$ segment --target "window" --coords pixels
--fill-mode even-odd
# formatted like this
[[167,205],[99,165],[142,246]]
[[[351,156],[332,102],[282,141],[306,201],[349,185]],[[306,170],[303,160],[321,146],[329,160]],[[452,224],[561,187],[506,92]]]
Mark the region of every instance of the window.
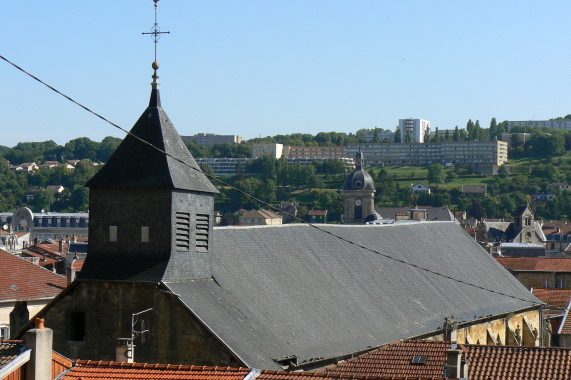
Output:
[[190,247],[190,213],[180,212],[176,212],[176,251],[188,251]]
[[545,288],[551,288],[551,284],[550,279],[546,278],[547,279],[543,279],[542,283],[542,287]]
[[412,361],[411,359],[411,364],[425,364],[427,356],[425,355],[417,355],[413,356]]
[[557,279],[556,282],[556,288],[561,289],[565,289],[566,282],[565,279]]
[[142,226],[141,229],[141,242],[145,243],[149,242],[149,226]]
[[197,251],[201,251],[204,252],[208,251],[209,222],[209,214],[196,214],[196,245]]
[[68,315],[68,340],[73,341],[83,341],[85,334],[85,313],[81,312],[69,312]]
[[10,337],[10,327],[7,325],[0,325],[0,341],[1,341],[5,339],[9,339]]
[[117,237],[118,227],[116,226],[109,226],[109,241],[111,242],[115,242],[117,241]]

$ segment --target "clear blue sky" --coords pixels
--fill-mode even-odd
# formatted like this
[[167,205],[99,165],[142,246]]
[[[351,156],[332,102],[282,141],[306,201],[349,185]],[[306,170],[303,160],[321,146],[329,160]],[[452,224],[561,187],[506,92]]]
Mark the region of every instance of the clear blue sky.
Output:
[[[201,132],[242,135],[246,138],[299,132],[315,134],[320,131],[352,132],[376,126],[393,130],[401,117],[426,118],[441,129],[465,126],[469,117],[487,127],[492,116],[500,120],[546,119],[571,113],[570,1],[307,1],[215,1],[160,0],[158,13],[160,30],[172,32],[162,37],[158,47],[162,105],[182,136]],[[152,0],[88,1],[2,1],[4,31],[0,54],[125,128],[130,129],[149,102],[153,45],[151,38],[140,33],[150,31],[154,21]],[[123,137],[123,133],[101,121],[0,61],[3,94],[0,145],[14,146],[17,142],[55,140],[59,145],[79,136],[99,141],[107,135]]]

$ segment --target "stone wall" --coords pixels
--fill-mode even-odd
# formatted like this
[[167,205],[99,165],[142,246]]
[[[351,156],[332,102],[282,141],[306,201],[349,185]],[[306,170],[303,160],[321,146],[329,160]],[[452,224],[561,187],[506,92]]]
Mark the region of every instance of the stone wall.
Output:
[[[207,365],[239,366],[240,364],[222,344],[199,323],[177,298],[174,294],[152,283],[102,282],[100,281],[79,281],[60,299],[53,303],[43,314],[46,326],[54,330],[54,350],[72,359],[115,360],[115,351],[118,338],[130,337],[131,325],[131,314],[154,308],[142,316],[151,333],[143,344],[140,338],[135,340],[135,353],[134,358],[136,362]],[[72,337],[74,328],[78,327],[76,317],[83,315],[85,325],[83,339]]]

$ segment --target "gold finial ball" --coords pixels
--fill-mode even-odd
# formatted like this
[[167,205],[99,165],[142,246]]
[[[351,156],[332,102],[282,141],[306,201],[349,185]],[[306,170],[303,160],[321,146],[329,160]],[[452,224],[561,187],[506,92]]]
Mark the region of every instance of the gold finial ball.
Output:
[[155,70],[158,70],[159,66],[160,66],[158,62],[156,61],[155,60],[152,64],[152,68]]

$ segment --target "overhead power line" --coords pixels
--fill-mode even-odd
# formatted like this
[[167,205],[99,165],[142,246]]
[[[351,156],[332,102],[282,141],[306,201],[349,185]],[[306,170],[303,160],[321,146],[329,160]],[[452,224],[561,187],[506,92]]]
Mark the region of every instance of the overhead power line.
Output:
[[151,143],[139,137],[125,129],[58,90],[4,57],[0,54],[0,58],[18,70],[22,72],[83,109],[125,133],[165,155],[194,170],[199,171],[209,178],[242,194],[264,206],[265,206],[275,211],[286,215],[334,238],[359,248],[410,267],[464,285],[488,292],[529,303],[533,305],[542,305],[545,303],[540,303],[506,293],[479,285],[457,278],[448,275],[390,255],[368,247],[345,238],[323,228],[317,225],[306,221],[294,215],[289,214],[270,204],[218,178],[190,165],[184,161],[155,146]]

